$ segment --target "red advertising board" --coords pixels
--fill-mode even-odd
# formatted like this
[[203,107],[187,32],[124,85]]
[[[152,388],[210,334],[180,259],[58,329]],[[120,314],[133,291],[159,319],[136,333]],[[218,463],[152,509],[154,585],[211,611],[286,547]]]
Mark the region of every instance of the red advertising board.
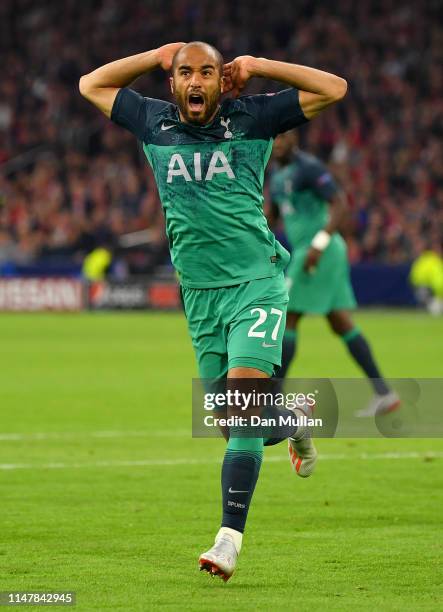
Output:
[[0,311],[77,311],[83,309],[84,305],[82,281],[66,278],[12,278],[10,279],[0,279]]
[[152,308],[157,309],[176,309],[180,307],[180,294],[178,285],[176,284],[157,282],[153,282],[149,288],[149,301]]

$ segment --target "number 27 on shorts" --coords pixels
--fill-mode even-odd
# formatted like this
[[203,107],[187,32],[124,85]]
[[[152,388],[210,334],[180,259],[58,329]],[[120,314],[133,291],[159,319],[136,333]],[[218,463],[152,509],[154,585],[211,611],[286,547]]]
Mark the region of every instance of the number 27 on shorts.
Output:
[[[283,315],[283,311],[276,308],[270,308],[269,314],[264,308],[257,307],[250,310],[252,316],[257,316],[257,318],[248,330],[248,337],[255,337],[265,339],[267,333],[272,328],[268,326],[273,324],[271,335],[271,340],[276,342]],[[268,316],[273,318],[268,321]],[[266,329],[262,329],[265,325]]]

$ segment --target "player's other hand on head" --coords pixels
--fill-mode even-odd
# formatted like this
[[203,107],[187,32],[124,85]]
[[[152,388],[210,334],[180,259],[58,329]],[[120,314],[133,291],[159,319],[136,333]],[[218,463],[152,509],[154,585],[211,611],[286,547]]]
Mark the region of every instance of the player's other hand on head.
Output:
[[304,263],[304,271],[308,273],[312,273],[316,271],[315,270],[319,261],[322,252],[318,250],[311,246],[306,256]]
[[172,62],[175,55],[186,43],[182,42],[172,43],[166,44],[158,48],[157,53],[160,67],[166,71],[170,70],[172,66]]
[[237,97],[244,88],[248,80],[253,76],[252,69],[252,63],[254,59],[252,56],[244,55],[246,56],[240,56],[228,63],[224,65],[224,74],[223,74],[225,81],[224,92],[232,92],[232,97]]

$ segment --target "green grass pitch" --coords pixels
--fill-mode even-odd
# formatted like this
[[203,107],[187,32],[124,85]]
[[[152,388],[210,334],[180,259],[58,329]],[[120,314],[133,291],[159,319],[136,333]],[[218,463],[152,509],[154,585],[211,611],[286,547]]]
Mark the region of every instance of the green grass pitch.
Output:
[[[0,315],[1,358],[0,379],[0,535],[0,591],[76,591],[78,610],[242,610],[326,611],[333,610],[441,610],[442,497],[442,440],[409,440],[320,440],[317,447],[323,456],[313,477],[303,481],[291,472],[284,445],[267,449],[248,522],[238,569],[228,584],[197,571],[197,556],[211,545],[220,521],[219,469],[223,451],[223,441],[191,439],[191,379],[197,371],[182,314],[98,314],[66,315]],[[442,375],[443,321],[416,312],[359,312],[354,319],[368,336],[386,376],[438,377]],[[291,374],[303,376],[360,376],[341,343],[330,334],[322,318],[309,318],[302,322],[299,355]]]

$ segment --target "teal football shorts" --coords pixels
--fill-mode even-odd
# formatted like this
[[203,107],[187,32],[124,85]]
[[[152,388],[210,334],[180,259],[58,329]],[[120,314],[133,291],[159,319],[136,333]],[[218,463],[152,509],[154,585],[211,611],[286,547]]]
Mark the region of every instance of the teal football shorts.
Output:
[[286,278],[289,296],[288,312],[326,314],[332,311],[353,309],[357,306],[350,280],[350,271],[346,244],[340,235],[334,234],[326,250],[322,253],[316,270],[312,272],[305,272],[303,268],[309,246],[298,248],[293,253],[286,274]]
[[200,377],[210,379],[226,377],[228,370],[235,367],[249,367],[259,369],[271,376],[275,366],[281,365],[282,340],[285,327],[288,296],[283,272],[273,277],[258,279],[233,286],[207,289],[182,288],[183,301],[189,329],[199,368]]

